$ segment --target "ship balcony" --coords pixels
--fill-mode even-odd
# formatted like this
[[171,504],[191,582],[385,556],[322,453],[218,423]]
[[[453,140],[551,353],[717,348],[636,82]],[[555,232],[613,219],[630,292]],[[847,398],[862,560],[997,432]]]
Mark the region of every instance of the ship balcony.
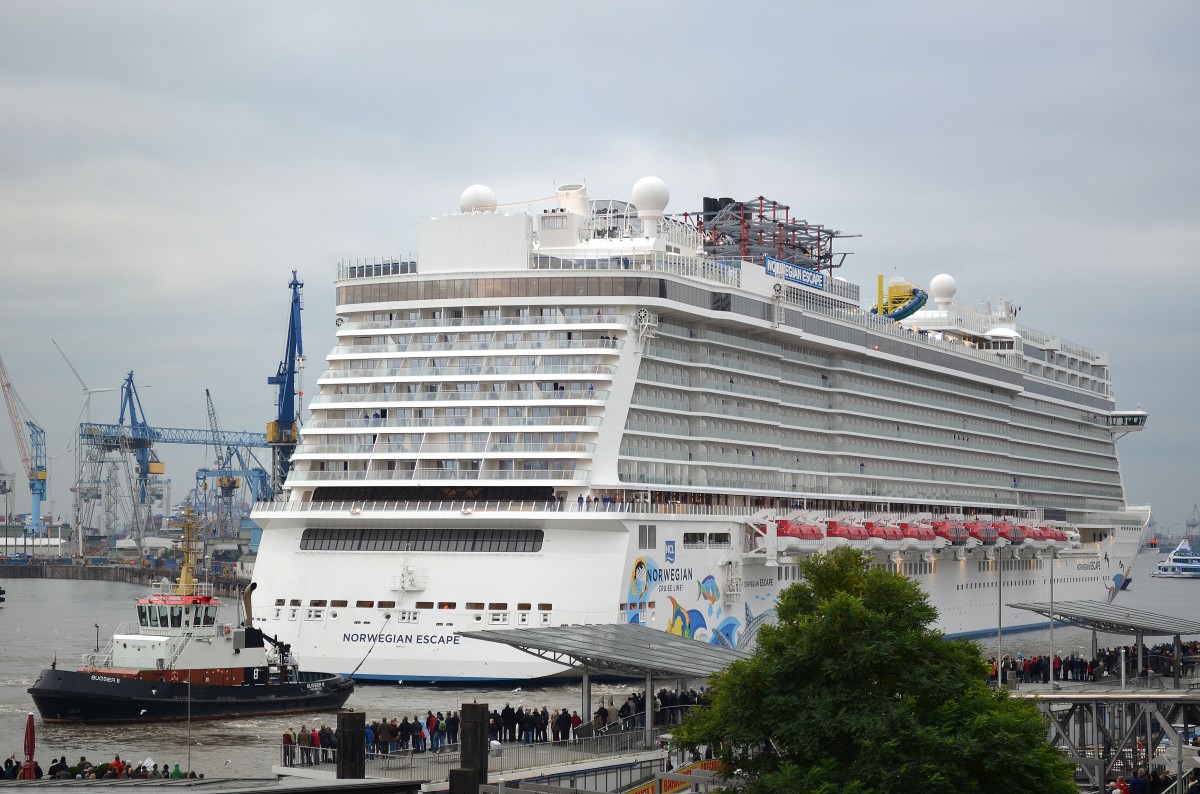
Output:
[[596,416],[506,417],[463,417],[453,416],[428,418],[348,419],[313,419],[306,423],[306,429],[336,429],[353,430],[359,428],[372,428],[384,432],[411,432],[412,428],[455,428],[467,431],[473,428],[536,427],[577,427],[589,432],[597,432],[604,418]]
[[407,383],[416,380],[471,377],[488,376],[530,376],[573,375],[588,377],[606,376],[610,379],[617,369],[614,365],[590,363],[569,365],[525,365],[521,366],[473,365],[458,366],[454,365],[391,368],[327,369],[318,379],[318,384],[327,384],[348,379],[386,378],[397,383]]
[[[528,391],[507,391],[497,392],[488,390],[468,391],[449,391],[398,393],[338,394],[323,393],[316,395],[309,403],[310,407],[336,408],[367,403],[369,407],[383,407],[395,403],[426,403],[463,402],[495,403],[536,400],[593,400],[606,401],[611,393],[608,389],[590,390],[584,388],[567,389],[562,397],[556,392],[538,390]],[[569,385],[584,386],[581,382]]]
[[590,474],[589,470],[474,470],[419,468],[407,470],[337,471],[303,471],[293,468],[288,474],[288,481],[310,483],[332,482],[389,483],[428,480],[451,481],[502,481],[509,482],[526,481],[571,483],[587,480]]
[[356,331],[397,331],[427,329],[431,331],[445,333],[448,329],[497,328],[513,329],[552,326],[585,326],[596,330],[628,329],[634,326],[634,316],[617,314],[605,314],[597,316],[525,316],[519,315],[494,317],[487,316],[452,318],[438,318],[400,319],[384,321],[346,321],[338,329],[338,337],[352,336]]
[[294,454],[294,459],[311,459],[315,456],[340,455],[370,455],[377,458],[386,456],[428,454],[503,453],[510,455],[516,453],[569,453],[587,455],[594,454],[596,443],[568,442],[522,443],[481,442],[477,443],[431,442],[427,443],[330,444],[300,445]]
[[338,344],[331,351],[326,360],[345,360],[346,355],[417,354],[432,352],[485,352],[493,355],[498,351],[552,351],[560,350],[565,352],[585,350],[601,353],[623,349],[624,341],[615,339],[527,340],[514,341],[502,339],[480,341],[469,341],[463,340],[433,343],[423,342],[377,344]]

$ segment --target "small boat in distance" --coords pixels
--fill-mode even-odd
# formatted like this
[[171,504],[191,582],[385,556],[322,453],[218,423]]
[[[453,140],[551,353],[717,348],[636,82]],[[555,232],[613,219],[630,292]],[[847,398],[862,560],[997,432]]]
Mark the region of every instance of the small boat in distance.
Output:
[[1194,551],[1190,548],[1189,541],[1185,538],[1174,551],[1170,552],[1166,559],[1158,563],[1152,576],[1166,578],[1179,578],[1200,579],[1200,552]]
[[288,646],[253,626],[250,600],[253,584],[244,596],[245,620],[225,623],[220,602],[212,595],[212,585],[193,579],[196,554],[195,526],[188,515],[184,520],[183,560],[178,581],[156,581],[150,594],[137,600],[137,625],[121,624],[106,648],[95,654],[84,654],[82,666],[74,671],[57,669],[57,660],[40,674],[29,691],[44,721],[80,723],[137,722],[224,718],[340,709],[353,691],[353,681],[341,675],[301,671]]

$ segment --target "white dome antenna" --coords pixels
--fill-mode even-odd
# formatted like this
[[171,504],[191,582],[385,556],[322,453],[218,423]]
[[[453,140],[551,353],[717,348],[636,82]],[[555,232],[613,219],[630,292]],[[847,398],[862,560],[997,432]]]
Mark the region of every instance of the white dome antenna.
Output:
[[939,308],[945,310],[952,303],[957,291],[957,285],[955,279],[951,276],[947,274],[939,274],[932,279],[929,286],[929,293]]
[[495,193],[488,187],[481,184],[474,184],[465,189],[460,198],[460,209],[463,214],[478,212],[492,212],[496,210],[497,203]]
[[647,176],[638,180],[634,185],[631,191],[631,202],[637,209],[639,218],[642,222],[644,233],[646,237],[656,236],[659,221],[664,217],[664,211],[669,201],[669,190],[666,184],[662,179],[652,176]]

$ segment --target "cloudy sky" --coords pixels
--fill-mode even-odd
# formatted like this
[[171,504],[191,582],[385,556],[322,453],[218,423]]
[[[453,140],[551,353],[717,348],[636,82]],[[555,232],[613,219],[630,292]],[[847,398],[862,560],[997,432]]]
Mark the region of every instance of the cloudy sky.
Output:
[[[924,283],[940,272],[953,274],[967,303],[1008,296],[1022,305],[1024,323],[1110,353],[1119,407],[1149,410],[1150,427],[1119,444],[1130,501],[1153,504],[1160,528],[1181,530],[1198,494],[1200,355],[1195,309],[1200,293],[1200,53],[1200,6],[1193,2],[829,3],[313,3],[8,2],[0,11],[0,353],[23,400],[48,433],[54,513],[70,513],[71,441],[83,404],[82,389],[50,341],[56,339],[91,388],[114,387],[133,369],[152,425],[205,428],[205,388],[211,388],[223,428],[260,431],[273,416],[274,391],[265,383],[283,355],[291,269],[306,282],[304,322],[311,391],[333,337],[333,277],[337,260],[415,252],[418,217],[455,211],[464,186],[487,183],[504,203],[546,195],[556,183],[587,181],[592,197],[625,198],[639,176],[656,174],[671,186],[671,211],[699,209],[701,196],[770,197],[791,205],[798,216],[857,234],[842,277],[869,285],[880,272]],[[175,499],[184,497],[206,455],[203,447],[163,447]],[[93,397],[93,419],[116,421],[117,396],[103,392]],[[21,469],[10,431],[0,424],[0,464]],[[28,492],[20,481],[14,510],[28,510]]]

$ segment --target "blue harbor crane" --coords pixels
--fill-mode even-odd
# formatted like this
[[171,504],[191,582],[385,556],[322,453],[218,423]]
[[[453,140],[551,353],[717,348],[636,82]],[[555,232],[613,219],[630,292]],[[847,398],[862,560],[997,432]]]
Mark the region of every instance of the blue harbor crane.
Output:
[[271,498],[275,498],[281,493],[298,440],[297,375],[304,365],[301,325],[301,289],[304,283],[297,280],[297,272],[293,270],[290,285],[292,295],[285,352],[275,375],[268,377],[267,383],[278,387],[276,419],[267,425],[267,441],[272,450],[272,469]]
[[31,511],[26,531],[36,535],[44,534],[41,519],[41,506],[47,494],[48,477],[45,433],[21,400],[10,379],[2,358],[0,358],[0,382],[22,463],[28,478],[31,495]]
[[[115,451],[132,454],[136,462],[136,471],[130,475],[134,511],[151,503],[153,477],[164,473],[165,468],[154,450],[155,445],[170,444],[217,445],[221,447],[267,447],[266,436],[261,433],[207,429],[192,429],[153,427],[146,422],[131,370],[123,385],[120,417],[117,424],[106,424],[87,422],[80,424],[78,442],[81,448],[95,448],[103,452]],[[138,541],[145,526],[145,519],[139,516],[132,522]]]

